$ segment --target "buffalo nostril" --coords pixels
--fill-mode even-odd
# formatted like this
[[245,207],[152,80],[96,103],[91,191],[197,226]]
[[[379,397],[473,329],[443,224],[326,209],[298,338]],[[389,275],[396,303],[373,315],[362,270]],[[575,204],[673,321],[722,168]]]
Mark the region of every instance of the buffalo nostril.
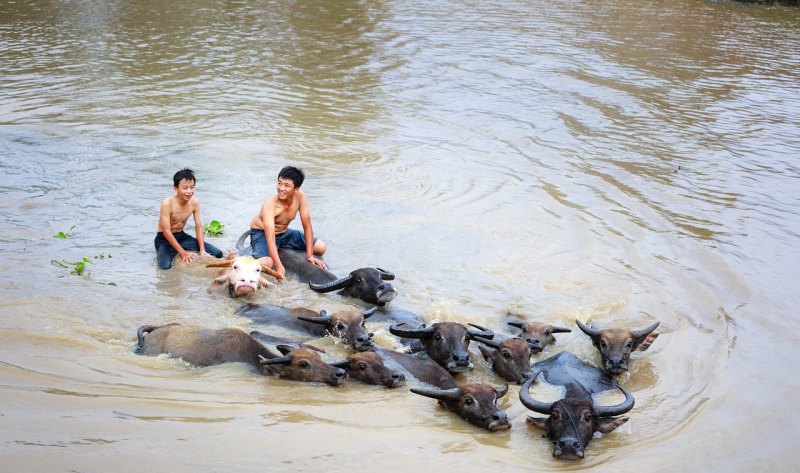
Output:
[[344,378],[346,373],[345,372],[345,371],[341,369],[337,369],[335,373],[335,377],[340,378]]
[[581,447],[581,443],[579,442],[574,442],[573,444],[573,448],[577,450],[579,450]]
[[560,448],[558,449],[563,449],[564,445],[565,447],[565,442],[561,441],[559,441],[555,444]]

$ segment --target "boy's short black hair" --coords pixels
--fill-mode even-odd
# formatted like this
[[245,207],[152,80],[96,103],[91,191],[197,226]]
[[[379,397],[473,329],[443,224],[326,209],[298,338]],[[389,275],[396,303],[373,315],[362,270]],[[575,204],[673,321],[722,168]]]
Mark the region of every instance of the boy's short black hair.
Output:
[[182,180],[197,182],[196,181],[194,174],[192,170],[188,168],[185,168],[177,172],[176,172],[173,178],[174,186],[177,188]]
[[280,170],[278,177],[279,178],[289,179],[293,181],[295,187],[297,188],[301,187],[305,177],[304,172],[300,169],[293,166],[286,166]]

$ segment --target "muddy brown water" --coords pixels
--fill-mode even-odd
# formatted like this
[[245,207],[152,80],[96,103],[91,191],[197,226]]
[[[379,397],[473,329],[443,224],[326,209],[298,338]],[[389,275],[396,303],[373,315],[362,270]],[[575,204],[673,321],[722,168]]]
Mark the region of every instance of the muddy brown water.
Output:
[[[272,2],[75,0],[0,3],[0,288],[0,462],[2,471],[383,471],[794,471],[798,460],[798,332],[800,229],[800,11],[705,1]],[[291,163],[304,167],[315,232],[330,245],[326,260],[338,275],[360,266],[380,266],[396,273],[397,306],[419,313],[426,321],[468,321],[497,329],[506,313],[573,327],[575,318],[600,326],[643,327],[658,319],[660,336],[621,379],[637,398],[628,424],[593,441],[582,462],[555,461],[550,444],[527,423],[516,385],[499,404],[509,413],[513,428],[496,434],[480,431],[404,388],[389,390],[352,383],[335,388],[264,378],[239,365],[193,369],[177,359],[140,357],[132,352],[137,326],[170,323],[252,328],[233,312],[241,302],[205,292],[209,277],[196,270],[156,270],[153,245],[159,201],[172,193],[171,175],[184,165],[196,170],[204,220],[221,220],[226,233],[209,241],[229,249],[273,187],[279,167]],[[356,305],[335,295],[317,295],[293,280],[258,294],[254,302],[334,310]],[[538,358],[569,349],[593,364],[599,361],[586,336],[574,329]],[[463,380],[502,384],[480,360]],[[87,279],[51,261],[73,262],[89,257]],[[334,360],[348,352],[329,338],[316,341]],[[394,337],[375,325],[377,343],[391,347]]]

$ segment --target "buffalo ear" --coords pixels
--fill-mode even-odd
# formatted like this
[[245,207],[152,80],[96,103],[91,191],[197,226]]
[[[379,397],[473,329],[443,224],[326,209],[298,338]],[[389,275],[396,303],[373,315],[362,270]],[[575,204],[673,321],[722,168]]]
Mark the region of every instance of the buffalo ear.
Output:
[[495,362],[494,361],[496,357],[497,351],[491,348],[485,347],[484,345],[480,344],[478,347],[483,356],[483,358],[487,361]]
[[644,351],[648,349],[653,342],[657,338],[659,334],[657,333],[651,333],[640,343],[636,346],[635,351]]
[[546,430],[548,429],[547,422],[549,418],[543,417],[536,417],[528,416],[526,420],[530,423],[534,425],[536,427],[541,429]]
[[621,425],[625,423],[629,420],[627,417],[606,417],[604,418],[598,418],[597,426],[596,430],[601,433],[606,434],[611,432]]

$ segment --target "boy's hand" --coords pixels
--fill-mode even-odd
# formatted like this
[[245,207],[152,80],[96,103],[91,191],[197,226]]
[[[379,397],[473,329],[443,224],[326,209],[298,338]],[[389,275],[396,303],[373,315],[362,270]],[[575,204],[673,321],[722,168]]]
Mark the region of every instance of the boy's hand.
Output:
[[307,261],[323,269],[327,269],[327,265],[321,260],[312,256],[307,258]]
[[184,264],[188,264],[192,262],[197,254],[186,252],[181,255],[181,259]]
[[286,271],[282,264],[277,264],[274,269],[281,277],[282,279],[285,275]]

